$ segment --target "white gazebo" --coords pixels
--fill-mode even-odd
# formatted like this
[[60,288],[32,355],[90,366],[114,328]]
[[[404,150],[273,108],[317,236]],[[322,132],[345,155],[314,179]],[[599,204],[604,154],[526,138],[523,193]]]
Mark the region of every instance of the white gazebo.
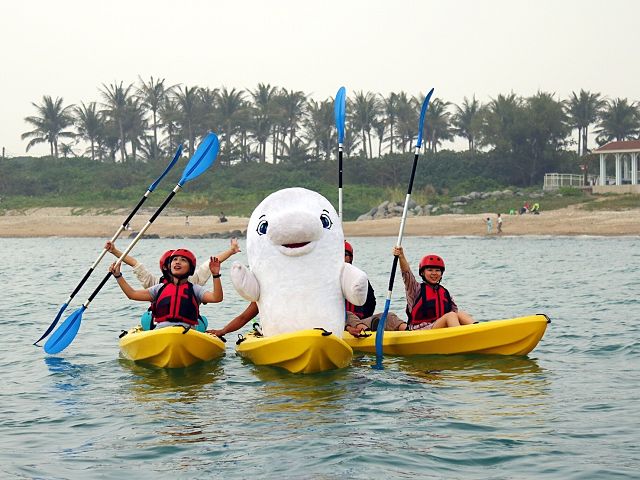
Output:
[[[610,142],[592,152],[599,155],[600,165],[600,173],[597,184],[593,188],[593,193],[640,193],[640,186],[638,183],[638,162],[640,159],[640,140],[632,140],[628,141],[616,141]],[[610,156],[613,156],[615,163],[615,177],[607,177],[606,171],[607,161]]]

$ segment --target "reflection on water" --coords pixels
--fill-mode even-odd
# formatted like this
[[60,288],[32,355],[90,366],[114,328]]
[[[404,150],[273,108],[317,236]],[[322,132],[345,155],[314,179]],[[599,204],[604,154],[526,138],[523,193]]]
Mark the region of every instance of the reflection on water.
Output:
[[220,377],[222,370],[218,361],[210,362],[202,362],[186,368],[168,369],[145,365],[128,360],[120,358],[119,363],[125,370],[130,372],[129,379],[130,389],[135,401],[139,403],[160,402],[187,404],[197,403],[203,393],[204,388],[212,384]]
[[466,355],[433,355],[402,357],[397,357],[396,364],[405,371],[410,374],[428,381],[435,381],[445,378],[457,378],[469,381],[485,381],[508,380],[516,376],[543,372],[535,360],[519,356],[486,355],[468,354]]
[[288,411],[323,411],[340,409],[348,392],[347,386],[349,374],[348,369],[337,370],[312,374],[293,374],[279,368],[264,366],[257,366],[246,360],[243,360],[244,366],[250,368],[255,376],[262,382],[261,389],[261,395],[263,399],[259,407],[262,412],[269,413]]

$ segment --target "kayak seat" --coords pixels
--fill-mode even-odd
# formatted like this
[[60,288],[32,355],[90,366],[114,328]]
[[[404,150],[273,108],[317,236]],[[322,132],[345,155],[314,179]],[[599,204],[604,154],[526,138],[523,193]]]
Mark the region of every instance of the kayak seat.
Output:
[[[152,324],[152,313],[148,310],[142,314],[140,321],[141,326],[143,331],[151,330],[153,329]],[[208,321],[206,317],[201,315],[198,321],[198,325],[194,329],[198,331],[203,333],[207,330],[208,326]]]

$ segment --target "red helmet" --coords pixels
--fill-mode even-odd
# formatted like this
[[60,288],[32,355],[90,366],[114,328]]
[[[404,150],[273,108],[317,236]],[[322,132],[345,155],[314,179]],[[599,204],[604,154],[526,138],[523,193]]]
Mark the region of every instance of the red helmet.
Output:
[[345,240],[345,254],[346,252],[350,253],[351,257],[353,257],[353,248],[351,244]]
[[169,250],[165,252],[164,252],[159,261],[160,268],[161,272],[167,269],[167,262],[173,251],[174,250]]
[[166,261],[170,262],[174,256],[179,256],[186,257],[190,264],[189,276],[194,274],[196,266],[196,258],[194,254],[190,251],[186,249],[177,249],[172,251]]
[[421,274],[424,269],[429,267],[436,268],[440,268],[444,273],[445,269],[445,264],[442,258],[435,254],[429,254],[424,256],[420,262],[419,267],[419,273]]

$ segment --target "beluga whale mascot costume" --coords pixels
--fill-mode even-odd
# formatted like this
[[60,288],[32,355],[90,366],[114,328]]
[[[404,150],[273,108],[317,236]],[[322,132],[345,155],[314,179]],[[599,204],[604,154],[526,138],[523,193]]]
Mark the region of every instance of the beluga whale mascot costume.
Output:
[[247,229],[247,254],[249,269],[235,262],[231,270],[231,280],[238,293],[247,300],[257,302],[263,336],[268,336],[308,329],[321,328],[341,336],[345,325],[345,299],[356,305],[365,304],[369,282],[365,273],[344,261],[344,236],[341,222],[334,208],[326,198],[316,192],[302,188],[288,188],[271,193],[256,208],[250,218]]

